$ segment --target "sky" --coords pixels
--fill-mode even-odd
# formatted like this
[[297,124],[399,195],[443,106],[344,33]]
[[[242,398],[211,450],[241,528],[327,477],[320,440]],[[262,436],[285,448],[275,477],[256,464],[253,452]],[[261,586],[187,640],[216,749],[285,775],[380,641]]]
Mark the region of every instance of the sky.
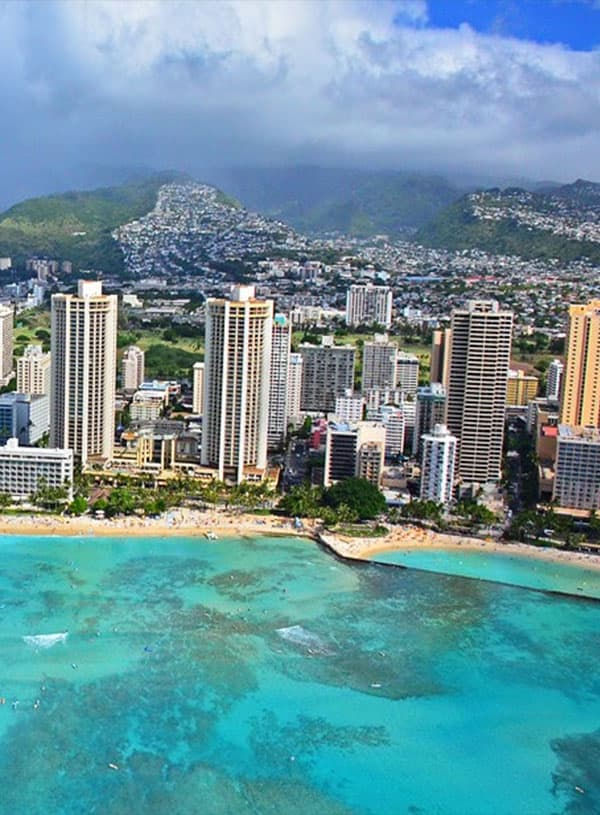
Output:
[[126,0],[21,0],[0,0],[0,202],[3,206],[32,194],[110,181],[124,168],[182,169],[201,175],[202,167],[317,165],[421,170],[478,176],[568,181],[581,177],[600,181],[600,0],[274,0],[268,3],[251,0]]

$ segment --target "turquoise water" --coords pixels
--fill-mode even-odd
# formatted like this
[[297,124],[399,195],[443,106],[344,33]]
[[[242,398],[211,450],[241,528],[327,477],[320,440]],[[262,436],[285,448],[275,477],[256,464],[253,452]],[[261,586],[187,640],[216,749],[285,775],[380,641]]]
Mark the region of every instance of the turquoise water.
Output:
[[[66,815],[88,813],[168,815],[266,813],[289,815],[597,815],[600,809],[600,602],[549,595],[509,586],[375,564],[343,564],[306,541],[295,539],[112,539],[0,537],[0,697],[0,815]],[[67,638],[46,649],[27,644],[22,637],[67,632]]]
[[548,561],[500,552],[490,552],[464,549],[407,549],[380,553],[373,556],[372,560],[382,563],[402,565],[439,573],[496,581],[516,586],[561,592],[600,599],[600,570],[554,561]]

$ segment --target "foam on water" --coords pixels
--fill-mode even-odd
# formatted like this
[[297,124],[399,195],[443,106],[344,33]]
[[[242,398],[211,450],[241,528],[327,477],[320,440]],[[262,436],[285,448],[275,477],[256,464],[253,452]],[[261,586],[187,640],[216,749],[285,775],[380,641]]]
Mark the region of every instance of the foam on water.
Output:
[[22,639],[26,644],[37,648],[41,648],[45,649],[53,646],[60,642],[65,642],[69,632],[62,632],[60,633],[50,634],[28,635],[23,636]]
[[[0,562],[0,699],[0,815],[74,815],[80,813],[171,815],[267,812],[306,815],[596,815],[600,810],[600,667],[600,604],[501,585],[379,565],[335,563],[308,541],[293,539],[231,539],[208,543],[198,539],[89,539],[3,538]],[[70,633],[58,647],[23,647],[22,631]]]

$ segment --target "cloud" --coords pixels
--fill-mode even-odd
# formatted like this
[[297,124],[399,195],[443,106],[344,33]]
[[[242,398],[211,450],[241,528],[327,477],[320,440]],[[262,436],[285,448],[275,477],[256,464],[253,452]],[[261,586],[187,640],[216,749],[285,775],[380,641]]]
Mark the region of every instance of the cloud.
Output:
[[418,0],[387,2],[289,0],[282,2],[155,0],[22,3],[0,2],[0,25],[5,43],[0,98],[12,124],[5,130],[2,162],[25,173],[52,168],[55,175],[83,160],[109,164],[151,164],[157,167],[195,168],[212,165],[331,161],[382,166],[466,169],[568,179],[575,176],[600,177],[600,51],[579,52],[563,47],[477,33],[464,23],[459,29],[434,29],[428,23],[427,4]]

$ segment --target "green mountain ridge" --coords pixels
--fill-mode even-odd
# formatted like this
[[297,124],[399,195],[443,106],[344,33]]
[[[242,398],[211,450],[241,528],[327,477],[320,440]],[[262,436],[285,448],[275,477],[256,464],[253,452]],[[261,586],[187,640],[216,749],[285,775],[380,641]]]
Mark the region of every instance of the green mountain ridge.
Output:
[[530,192],[520,188],[493,189],[478,193],[469,193],[446,208],[415,234],[414,241],[425,246],[454,250],[477,249],[495,254],[516,255],[526,259],[557,259],[563,263],[586,258],[593,263],[600,263],[600,228],[598,240],[575,238],[576,229],[589,222],[600,224],[600,184],[581,180],[542,192]]
[[242,202],[245,207],[286,222],[299,232],[315,235],[334,232],[362,238],[384,233],[393,238],[404,237],[433,218],[438,212],[461,196],[463,191],[440,176],[414,172],[343,169],[300,166],[287,168],[240,168],[202,171],[203,180],[227,190]]
[[145,179],[121,185],[86,191],[75,191],[30,199],[15,205],[0,215],[0,256],[11,256],[16,264],[22,264],[27,257],[38,255],[71,260],[76,268],[94,268],[117,273],[123,270],[123,260],[120,249],[111,236],[113,229],[150,211],[155,205],[159,188],[166,183],[186,177],[173,171],[153,175]]

